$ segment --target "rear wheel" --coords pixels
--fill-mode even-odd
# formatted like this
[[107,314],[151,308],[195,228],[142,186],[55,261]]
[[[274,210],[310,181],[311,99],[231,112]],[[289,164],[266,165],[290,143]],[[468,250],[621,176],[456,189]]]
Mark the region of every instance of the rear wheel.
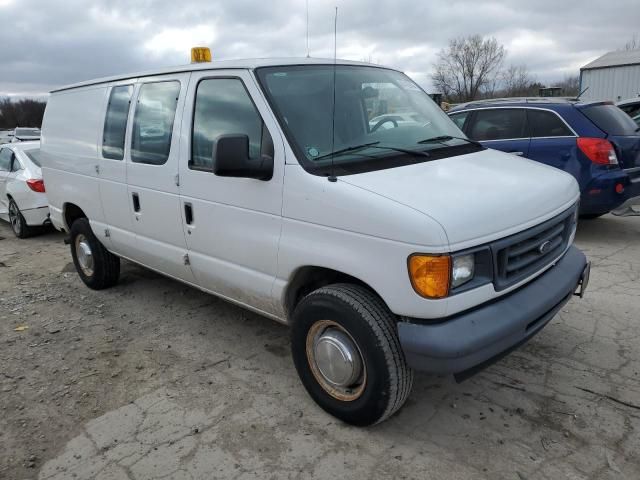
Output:
[[79,275],[83,282],[90,288],[98,290],[107,288],[115,285],[118,281],[120,270],[120,259],[108,251],[93,234],[89,222],[86,218],[81,218],[74,221],[70,229],[71,237],[71,251],[74,264]]
[[23,216],[14,200],[10,199],[8,211],[9,220],[13,233],[19,238],[27,238],[33,234],[33,229],[27,225],[26,221]]
[[598,214],[583,214],[579,215],[579,218],[583,220],[590,220],[598,218],[604,215],[605,215],[605,213],[602,213]]
[[337,284],[321,288],[304,297],[294,311],[292,330],[292,352],[295,365],[303,384],[310,395],[325,411],[348,423],[364,426],[380,422],[394,414],[405,402],[412,388],[413,373],[406,363],[397,335],[395,318],[380,298],[364,287],[348,284]]

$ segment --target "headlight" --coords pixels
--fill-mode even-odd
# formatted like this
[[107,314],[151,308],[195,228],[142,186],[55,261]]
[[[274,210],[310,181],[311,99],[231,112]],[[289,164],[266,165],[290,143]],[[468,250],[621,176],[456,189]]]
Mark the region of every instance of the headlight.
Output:
[[474,274],[475,261],[474,254],[470,254],[453,257],[451,283],[452,288],[457,288],[473,278]]

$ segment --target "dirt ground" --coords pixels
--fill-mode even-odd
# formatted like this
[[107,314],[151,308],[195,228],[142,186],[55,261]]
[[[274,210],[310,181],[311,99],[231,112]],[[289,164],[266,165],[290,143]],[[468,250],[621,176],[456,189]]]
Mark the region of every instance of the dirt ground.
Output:
[[126,262],[119,286],[102,292],[90,291],[77,277],[61,234],[53,233],[20,241],[0,222],[0,479],[150,479],[273,478],[568,479],[640,479],[640,218],[605,217],[581,223],[576,242],[593,262],[590,288],[585,299],[574,298],[532,342],[461,385],[446,377],[417,375],[413,393],[404,408],[387,422],[365,430],[347,426],[325,414],[311,401],[298,380],[290,358],[288,328]]

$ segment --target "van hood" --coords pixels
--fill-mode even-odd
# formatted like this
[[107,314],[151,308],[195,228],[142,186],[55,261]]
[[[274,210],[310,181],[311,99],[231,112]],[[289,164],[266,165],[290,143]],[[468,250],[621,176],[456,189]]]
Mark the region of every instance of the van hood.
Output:
[[446,233],[451,251],[459,250],[491,241],[520,231],[542,222],[570,207],[580,197],[577,183],[571,175],[537,162],[494,150],[488,150],[400,167],[340,177],[341,181],[382,196],[421,212],[441,224]]

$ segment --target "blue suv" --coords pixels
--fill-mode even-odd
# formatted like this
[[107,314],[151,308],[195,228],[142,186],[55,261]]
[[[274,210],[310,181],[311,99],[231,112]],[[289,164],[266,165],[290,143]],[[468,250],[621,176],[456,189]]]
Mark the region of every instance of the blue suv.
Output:
[[586,103],[564,99],[542,98],[519,98],[479,101],[459,105],[449,112],[450,117],[468,137],[481,143],[485,146],[532,159],[563,170],[573,175],[579,183],[581,194],[580,213],[583,218],[594,218],[609,212],[623,214],[630,211],[630,205],[640,202],[640,129],[630,117],[610,102],[598,102]]

